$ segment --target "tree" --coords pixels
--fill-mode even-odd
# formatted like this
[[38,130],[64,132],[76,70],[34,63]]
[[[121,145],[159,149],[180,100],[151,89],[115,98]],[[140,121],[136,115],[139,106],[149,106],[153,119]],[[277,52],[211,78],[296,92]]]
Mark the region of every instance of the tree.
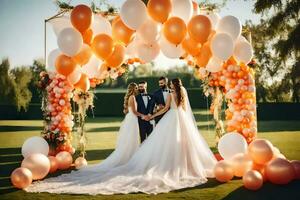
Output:
[[0,65],[0,103],[4,104],[11,103],[14,98],[15,87],[14,82],[9,73],[10,64],[8,59],[6,58],[4,59],[3,59],[1,64]]

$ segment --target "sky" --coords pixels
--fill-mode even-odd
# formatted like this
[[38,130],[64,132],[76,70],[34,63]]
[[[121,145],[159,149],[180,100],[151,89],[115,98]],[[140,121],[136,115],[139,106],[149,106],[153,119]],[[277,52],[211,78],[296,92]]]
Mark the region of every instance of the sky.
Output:
[[[31,65],[34,59],[43,58],[44,52],[44,19],[48,18],[54,15],[58,12],[58,9],[52,0],[0,0],[0,59],[8,56],[12,67],[18,66]],[[240,19],[243,25],[247,19],[257,23],[261,17],[252,12],[254,1],[250,0],[246,1],[242,0],[228,0],[226,6],[220,10],[220,16],[233,15]],[[47,26],[47,53],[56,48],[57,48],[56,37],[49,23]],[[168,68],[178,63],[178,60],[174,60],[168,59],[163,56],[159,56],[156,60],[155,64],[164,68]],[[108,3],[118,8],[120,8],[122,4],[125,0],[107,0]],[[72,0],[71,5],[84,4],[90,5],[91,0]],[[210,2],[220,3],[220,1],[212,0]]]

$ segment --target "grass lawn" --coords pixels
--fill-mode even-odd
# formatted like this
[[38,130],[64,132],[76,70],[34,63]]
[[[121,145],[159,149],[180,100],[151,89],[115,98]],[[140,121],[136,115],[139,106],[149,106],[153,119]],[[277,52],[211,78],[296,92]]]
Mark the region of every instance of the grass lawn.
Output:
[[[101,195],[94,196],[82,195],[60,195],[44,193],[27,193],[21,190],[14,189],[11,185],[9,177],[12,171],[19,166],[22,159],[21,152],[21,147],[23,143],[28,137],[40,135],[43,125],[41,120],[2,120],[0,123],[0,199],[11,199],[15,200],[24,199],[35,199],[33,200],[44,199],[119,199],[194,199],[211,200],[226,199],[224,200],[235,199],[251,200],[255,199],[268,200],[284,199],[289,200],[295,199],[300,200],[300,181],[294,181],[287,185],[281,186],[265,183],[263,187],[258,191],[249,191],[244,188],[240,179],[235,179],[226,184],[222,184],[211,178],[206,184],[197,187],[185,189],[164,194],[154,195],[136,194],[107,196]],[[113,150],[115,144],[116,136],[122,118],[96,118],[88,119],[86,126],[89,140],[87,145],[88,149],[87,154],[87,159],[90,163],[97,163],[107,157]],[[281,150],[286,157],[291,160],[300,160],[300,121],[262,121],[258,123],[259,137],[268,139]],[[195,114],[199,129],[214,151],[214,129],[210,120],[211,116],[207,115],[205,111],[196,110]],[[55,176],[69,171],[61,171],[51,176]],[[76,143],[76,139],[74,139],[74,146]]]

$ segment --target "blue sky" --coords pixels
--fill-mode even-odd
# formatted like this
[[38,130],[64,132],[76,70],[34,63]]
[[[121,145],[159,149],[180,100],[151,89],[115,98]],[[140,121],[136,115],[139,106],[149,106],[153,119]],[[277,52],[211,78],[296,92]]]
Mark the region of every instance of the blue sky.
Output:
[[[57,8],[53,2],[53,0],[0,0],[0,60],[4,57],[8,57],[12,66],[31,65],[34,59],[43,58],[44,53],[44,19],[45,19],[57,13]],[[220,16],[233,15],[239,18],[243,24],[248,18],[255,22],[259,22],[260,16],[252,12],[254,1],[250,0],[246,1],[242,0],[228,0],[226,7],[222,8],[220,12]],[[52,30],[50,24],[47,27],[47,51],[48,53],[57,47],[56,42],[56,38]],[[70,4],[75,5],[82,3],[85,4],[90,4],[91,0],[72,0]],[[126,0],[108,0],[107,2],[118,7]],[[172,63],[168,60],[162,58],[162,65],[172,65]],[[212,0],[209,2],[220,2]]]

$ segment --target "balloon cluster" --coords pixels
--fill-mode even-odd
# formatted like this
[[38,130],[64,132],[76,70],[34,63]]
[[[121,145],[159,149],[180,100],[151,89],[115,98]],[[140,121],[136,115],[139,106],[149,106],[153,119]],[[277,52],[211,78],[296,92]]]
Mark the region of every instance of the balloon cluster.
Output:
[[[14,170],[11,175],[11,181],[14,186],[21,189],[28,187],[32,182],[34,180],[40,180],[46,177],[49,173],[53,173],[60,169],[62,170],[70,168],[73,162],[72,156],[69,152],[65,151],[60,152],[54,156],[49,155],[49,146],[47,141],[43,137],[34,136],[26,140],[22,146],[22,154],[24,158],[22,162],[20,167]],[[75,167],[78,169],[87,165],[86,159],[80,157],[75,160]]]
[[65,76],[59,74],[53,73],[45,74],[44,72],[43,76],[48,76],[48,84],[45,88],[47,95],[45,111],[44,112],[46,125],[43,132],[43,136],[50,145],[50,155],[55,155],[61,151],[67,151],[73,154],[75,150],[71,144],[72,135],[71,135],[74,124],[73,120],[74,116],[72,115],[70,99],[71,99],[73,95],[72,93],[73,87],[65,77]]
[[256,190],[262,187],[263,182],[269,181],[275,184],[286,184],[295,179],[300,179],[300,161],[288,161],[283,154],[281,154],[278,148],[274,147],[270,141],[263,139],[256,139],[249,144],[248,147],[246,140],[239,133],[231,132],[233,133],[228,133],[221,138],[218,147],[220,154],[224,160],[220,160],[216,165],[214,169],[214,173],[217,180],[221,182],[229,182],[234,176],[238,177],[242,177],[244,186],[248,189],[252,190]]

